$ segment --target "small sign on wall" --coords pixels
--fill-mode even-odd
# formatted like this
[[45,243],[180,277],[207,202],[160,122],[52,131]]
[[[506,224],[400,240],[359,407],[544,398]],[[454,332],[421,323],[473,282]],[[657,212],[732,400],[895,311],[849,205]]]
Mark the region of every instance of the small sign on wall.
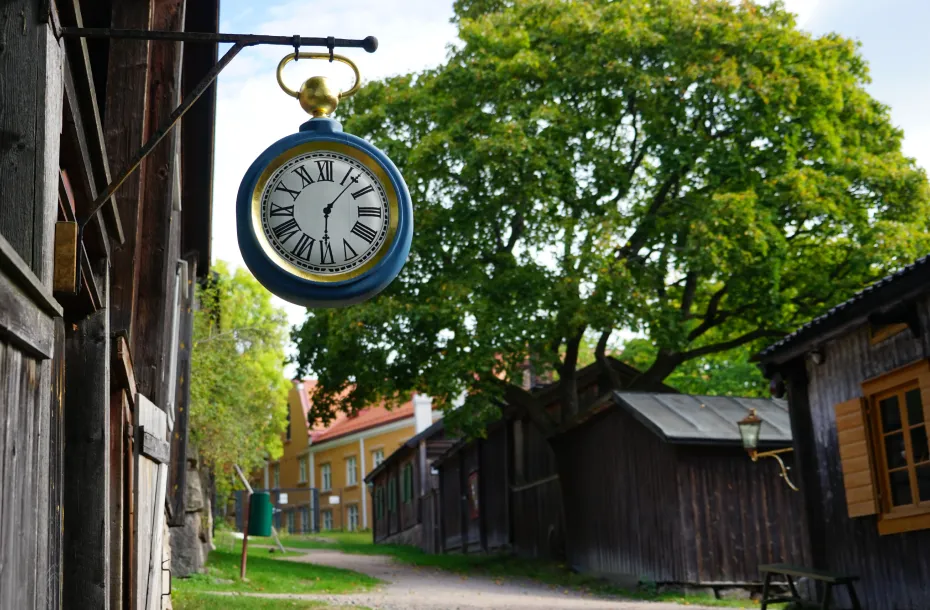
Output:
[[332,505],[338,505],[340,502],[340,497],[336,495],[333,495],[329,496],[329,504]]
[[278,500],[279,504],[287,504],[288,502],[288,494],[286,493],[279,493],[279,495]]

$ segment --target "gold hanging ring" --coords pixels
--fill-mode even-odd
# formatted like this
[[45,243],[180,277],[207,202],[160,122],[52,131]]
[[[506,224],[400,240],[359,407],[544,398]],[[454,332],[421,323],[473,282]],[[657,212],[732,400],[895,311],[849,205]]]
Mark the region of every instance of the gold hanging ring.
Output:
[[277,69],[277,80],[279,85],[285,93],[295,98],[299,98],[299,93],[291,89],[284,83],[282,75],[282,70],[286,64],[299,58],[304,59],[317,59],[329,61],[333,60],[341,62],[351,67],[355,76],[355,83],[349,90],[338,93],[338,99],[344,99],[356,93],[360,88],[361,79],[359,70],[355,63],[347,57],[340,55],[331,55],[326,53],[300,52],[290,54],[284,57],[280,62]]

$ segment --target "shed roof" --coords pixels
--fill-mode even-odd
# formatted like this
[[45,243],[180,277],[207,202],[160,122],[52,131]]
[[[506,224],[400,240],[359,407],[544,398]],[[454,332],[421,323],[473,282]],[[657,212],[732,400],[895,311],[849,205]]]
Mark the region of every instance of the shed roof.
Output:
[[822,315],[812,320],[759,353],[756,358],[763,361],[783,360],[798,348],[802,348],[812,341],[825,339],[827,335],[835,334],[852,325],[865,322],[868,316],[874,312],[893,305],[918,294],[930,291],[930,255],[923,257],[878,281],[856,294],[848,300],[834,307]]
[[699,396],[680,394],[643,393],[615,391],[613,395],[616,404],[630,412],[635,418],[668,443],[742,446],[737,423],[754,408],[763,421],[760,433],[760,445],[791,445],[792,439],[787,402],[775,399],[716,396]]
[[402,456],[418,446],[421,440],[426,440],[428,443],[428,459],[430,456],[430,445],[441,447],[443,452],[456,441],[452,440],[444,441],[433,440],[433,437],[438,435],[444,432],[444,420],[440,418],[424,430],[408,439],[403,443],[392,453],[387,457],[364,478],[366,483],[373,481],[377,476]]

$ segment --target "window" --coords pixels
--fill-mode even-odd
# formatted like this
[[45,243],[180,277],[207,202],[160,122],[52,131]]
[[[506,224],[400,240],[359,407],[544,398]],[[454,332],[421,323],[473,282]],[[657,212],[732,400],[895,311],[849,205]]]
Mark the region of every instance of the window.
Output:
[[298,458],[299,470],[299,483],[305,483],[307,480],[307,459],[302,457]]
[[310,515],[309,508],[305,506],[300,508],[300,531],[303,533],[308,533],[310,530]]
[[353,504],[348,506],[348,527],[349,531],[354,531],[358,529],[358,522],[359,512],[358,505]]
[[290,441],[291,439],[291,419],[290,412],[287,413],[286,422],[286,441]]
[[397,482],[395,477],[392,477],[388,483],[388,492],[387,490],[388,498],[388,512],[392,512],[396,510],[396,494]]
[[346,486],[352,486],[357,484],[357,476],[356,457],[352,456],[346,459]]
[[404,467],[402,473],[402,501],[406,504],[411,502],[414,496],[413,489],[413,469],[411,463],[407,463]]
[[925,360],[901,368],[880,377],[863,382],[864,398],[851,400],[836,406],[836,419],[848,512],[850,517],[879,515],[878,529],[881,534],[891,534],[921,529],[930,529],[930,445],[927,440],[930,406],[930,361]]
[[321,491],[330,491],[331,489],[332,478],[331,475],[331,464],[322,464],[321,467]]
[[384,460],[384,449],[377,449],[372,452],[372,460],[373,468],[378,467]]
[[295,533],[296,529],[295,518],[295,512],[292,510],[287,513],[287,525],[288,533]]
[[333,530],[333,515],[332,510],[323,510],[322,513],[322,530]]
[[273,471],[273,489],[280,489],[280,464],[274,466]]

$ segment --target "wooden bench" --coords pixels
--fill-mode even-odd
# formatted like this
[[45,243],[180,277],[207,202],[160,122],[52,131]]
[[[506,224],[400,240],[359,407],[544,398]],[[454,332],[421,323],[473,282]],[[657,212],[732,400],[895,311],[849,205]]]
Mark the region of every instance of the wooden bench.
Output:
[[[760,565],[759,570],[764,575],[761,610],[766,610],[769,603],[794,602],[804,607],[804,603],[798,592],[793,579],[795,577],[804,577],[825,583],[825,590],[819,606],[822,610],[828,610],[832,601],[832,591],[834,586],[845,586],[853,605],[853,610],[862,610],[854,588],[854,582],[860,580],[858,576],[841,575],[818,570],[785,564]],[[769,590],[773,575],[780,575],[785,577],[791,593],[791,597],[769,597]]]

